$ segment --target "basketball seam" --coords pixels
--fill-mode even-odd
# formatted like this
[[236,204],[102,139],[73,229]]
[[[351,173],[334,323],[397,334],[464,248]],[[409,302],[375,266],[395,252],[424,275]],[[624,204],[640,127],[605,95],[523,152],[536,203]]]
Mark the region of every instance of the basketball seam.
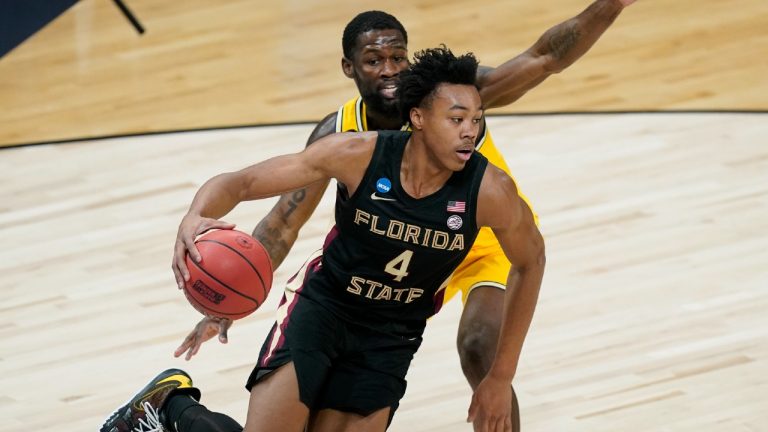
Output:
[[[266,298],[267,294],[265,287],[264,279],[257,268],[252,264],[248,258],[238,251],[225,243],[216,240],[208,239],[202,239],[195,243],[210,242],[218,244],[227,248],[239,255],[254,271],[260,280],[263,293],[263,297]],[[271,261],[268,261],[270,265],[270,271],[271,269]],[[238,291],[232,290],[236,292]]]
[[190,260],[197,268],[208,276],[215,281],[224,287],[240,295],[253,301],[257,305],[253,310],[259,307],[261,303],[255,298],[249,296],[240,292],[240,291],[236,290],[225,283],[221,281],[211,274],[197,263],[193,260]]

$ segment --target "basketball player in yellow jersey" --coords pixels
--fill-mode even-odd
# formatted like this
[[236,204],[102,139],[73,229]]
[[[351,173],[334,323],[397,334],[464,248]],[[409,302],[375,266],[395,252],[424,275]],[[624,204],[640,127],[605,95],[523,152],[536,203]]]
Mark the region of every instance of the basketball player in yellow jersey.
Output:
[[[344,75],[354,80],[360,95],[327,116],[317,125],[308,140],[308,145],[327,135],[340,131],[391,130],[403,127],[398,107],[398,74],[408,66],[407,32],[400,22],[391,15],[377,11],[369,11],[356,16],[345,28],[342,40],[343,54],[341,64]],[[511,104],[552,74],[562,71],[587,52],[623,10],[636,0],[595,0],[580,14],[548,30],[527,50],[495,68],[481,66],[478,71],[477,84],[483,105],[486,110]],[[503,290],[510,265],[490,232],[483,232],[479,237],[466,259],[453,275],[451,284],[444,294],[446,299],[461,290],[464,306],[458,333],[457,342],[462,368],[471,387],[475,390],[487,373],[495,354],[502,316]],[[281,264],[297,237],[300,229],[315,209],[327,186],[328,182],[316,184],[283,196],[268,215],[259,223],[253,233],[268,249],[275,268]],[[204,318],[176,350],[175,356],[185,355],[188,360],[197,353],[202,343],[218,334],[220,342],[226,342],[230,321]],[[495,165],[509,172],[484,123],[475,147]],[[516,401],[513,401],[513,430],[519,430],[519,416]],[[202,229],[217,228],[213,224]]]

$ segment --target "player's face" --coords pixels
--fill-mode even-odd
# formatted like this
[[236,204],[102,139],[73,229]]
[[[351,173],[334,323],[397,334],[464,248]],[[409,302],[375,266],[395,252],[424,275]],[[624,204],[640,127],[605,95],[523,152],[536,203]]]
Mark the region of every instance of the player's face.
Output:
[[447,84],[440,84],[436,90],[431,103],[424,107],[417,108],[411,115],[413,126],[424,134],[424,139],[433,154],[441,165],[454,171],[461,170],[472,155],[482,120],[483,111],[481,99],[476,87],[469,85]]
[[380,114],[393,117],[399,116],[398,103],[395,95],[399,81],[399,74],[409,66],[407,55],[407,47],[401,32],[397,30],[374,30],[361,34],[358,38],[351,59],[342,58],[342,66],[345,74],[348,78],[353,78],[364,101],[369,108]]

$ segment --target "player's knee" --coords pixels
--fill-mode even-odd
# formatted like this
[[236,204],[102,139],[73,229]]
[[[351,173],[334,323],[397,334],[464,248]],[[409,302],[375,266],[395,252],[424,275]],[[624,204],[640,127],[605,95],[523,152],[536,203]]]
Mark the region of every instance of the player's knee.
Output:
[[[476,368],[484,368],[491,363],[495,355],[499,331],[497,322],[477,321],[469,324],[458,334],[457,345],[462,364],[467,367]],[[483,370],[483,374],[487,371]]]
[[504,291],[491,287],[479,287],[471,292],[466,302],[458,334],[457,345],[463,368],[473,375],[484,376],[495,355],[503,312]]

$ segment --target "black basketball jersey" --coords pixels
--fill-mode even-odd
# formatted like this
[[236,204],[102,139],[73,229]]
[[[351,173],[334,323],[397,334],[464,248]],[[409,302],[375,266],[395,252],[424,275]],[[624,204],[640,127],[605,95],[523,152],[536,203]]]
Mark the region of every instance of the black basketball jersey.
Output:
[[426,197],[417,199],[407,194],[400,183],[401,160],[411,132],[395,131],[379,131],[372,159],[355,193],[349,197],[343,185],[339,185],[336,204],[336,224],[326,238],[321,265],[309,278],[299,293],[332,309],[345,319],[386,332],[408,337],[421,336],[427,319],[439,309],[447,280],[467,254],[479,230],[476,220],[477,196],[488,159],[475,152],[462,170],[453,174],[441,189]]

